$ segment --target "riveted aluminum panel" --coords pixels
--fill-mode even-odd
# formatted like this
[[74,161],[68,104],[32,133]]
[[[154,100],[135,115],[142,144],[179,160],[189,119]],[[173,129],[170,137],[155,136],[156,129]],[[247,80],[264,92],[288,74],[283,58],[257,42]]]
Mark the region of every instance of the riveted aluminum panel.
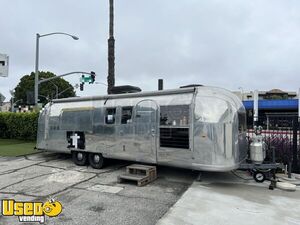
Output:
[[[76,98],[55,100],[45,108],[45,113],[40,114],[38,136],[38,148],[60,152],[70,152],[66,132],[83,132],[85,137],[85,151],[102,153],[105,157],[132,160],[201,170],[218,171],[226,171],[237,168],[242,160],[246,157],[246,133],[238,128],[246,122],[239,119],[241,115],[245,115],[245,110],[241,101],[232,93],[222,88],[205,87],[179,89],[173,90],[116,95]],[[189,148],[173,148],[160,146],[160,127],[159,118],[161,106],[176,106],[183,105],[188,106],[189,112],[189,118],[182,119],[179,123],[189,123],[185,126],[189,133]],[[122,107],[132,107],[132,115],[126,124],[121,123]],[[108,115],[115,120],[111,125],[106,123],[107,112],[113,112],[114,115]],[[167,126],[179,126],[178,121]]]

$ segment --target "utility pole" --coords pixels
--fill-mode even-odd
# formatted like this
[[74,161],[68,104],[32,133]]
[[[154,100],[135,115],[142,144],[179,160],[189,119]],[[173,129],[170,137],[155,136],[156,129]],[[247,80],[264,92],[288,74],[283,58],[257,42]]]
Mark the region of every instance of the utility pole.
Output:
[[108,49],[108,74],[107,81],[108,85],[107,92],[109,94],[111,94],[111,90],[115,85],[115,48],[114,29],[114,0],[109,0],[109,30]]

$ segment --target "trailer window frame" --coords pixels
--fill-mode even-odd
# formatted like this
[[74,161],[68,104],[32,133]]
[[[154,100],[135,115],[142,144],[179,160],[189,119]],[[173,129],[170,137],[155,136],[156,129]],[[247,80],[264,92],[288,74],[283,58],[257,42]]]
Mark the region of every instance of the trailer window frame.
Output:
[[188,127],[190,123],[190,105],[188,104],[184,104],[180,105],[161,105],[160,108],[160,126],[164,126],[168,127],[168,126],[172,127],[177,126],[184,127]]
[[[59,129],[64,130],[74,130],[91,131],[92,129],[94,107],[77,107],[75,108],[62,108],[60,113],[58,117],[57,118],[57,126],[59,126]],[[54,127],[56,126],[51,126],[49,127],[53,130],[58,129]]]
[[[109,108],[105,108],[105,116],[104,121],[106,125],[112,125],[116,124],[116,122],[117,108],[115,107],[111,107]],[[110,117],[111,116],[113,117]]]
[[[121,124],[126,125],[126,124],[130,124],[132,123],[133,115],[133,107],[131,106],[125,106],[121,107]],[[129,111],[131,113],[129,114],[124,114],[125,111]]]
[[159,144],[160,148],[169,148],[186,150],[190,150],[190,123],[192,117],[191,112],[191,104],[183,104],[179,105],[160,105],[160,120],[159,124],[160,132]]
[[247,132],[247,119],[246,115],[247,117],[246,113],[238,112],[238,127],[239,133],[243,133]]

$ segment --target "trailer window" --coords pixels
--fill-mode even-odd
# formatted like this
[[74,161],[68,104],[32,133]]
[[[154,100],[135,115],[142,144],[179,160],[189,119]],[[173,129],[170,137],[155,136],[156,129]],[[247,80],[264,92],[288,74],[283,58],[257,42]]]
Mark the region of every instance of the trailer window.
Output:
[[189,122],[189,105],[172,105],[168,106],[161,106],[160,109],[160,125],[180,126],[188,126]]
[[169,106],[161,106],[160,109],[160,147],[174,148],[185,149],[189,149],[189,105],[173,105]]
[[132,119],[132,112],[133,108],[131,107],[123,107],[122,110],[121,124],[126,124],[131,123]]
[[244,113],[238,113],[238,118],[239,128],[239,132],[241,133],[246,132],[247,127],[246,118],[246,114]]
[[[62,113],[60,117],[61,118],[57,117],[57,122],[51,121],[51,124],[58,124],[59,118],[60,120],[60,129],[64,130],[75,131],[88,131],[92,130],[92,126],[93,110],[84,110],[84,108],[74,108],[70,109],[66,108],[68,109],[62,109]],[[56,129],[55,127],[51,126],[52,129]]]
[[105,123],[108,124],[114,124],[115,122],[116,108],[109,108],[107,109],[106,110]]
[[161,127],[160,130],[160,145],[161,147],[176,148],[189,149],[189,129],[187,128],[171,128]]

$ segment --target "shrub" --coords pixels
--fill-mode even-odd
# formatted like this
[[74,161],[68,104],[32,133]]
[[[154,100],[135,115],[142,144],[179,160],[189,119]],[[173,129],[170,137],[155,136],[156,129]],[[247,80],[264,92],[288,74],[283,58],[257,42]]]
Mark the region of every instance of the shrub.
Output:
[[40,115],[36,112],[18,113],[4,112],[0,112],[0,138],[20,139],[25,140],[35,140],[36,138],[37,133],[38,115]]

